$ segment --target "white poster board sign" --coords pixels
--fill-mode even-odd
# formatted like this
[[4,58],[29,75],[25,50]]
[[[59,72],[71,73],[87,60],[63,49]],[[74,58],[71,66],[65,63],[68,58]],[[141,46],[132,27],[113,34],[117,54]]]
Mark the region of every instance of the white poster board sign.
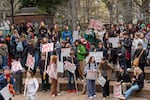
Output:
[[120,98],[122,96],[122,92],[121,85],[115,84],[113,87],[113,94],[115,98]]
[[103,52],[89,52],[89,56],[86,57],[86,61],[87,63],[89,59],[92,55],[93,57],[94,55],[95,59],[96,62],[100,62],[103,57]]
[[65,69],[72,73],[74,73],[76,69],[76,68],[75,64],[73,64],[67,61],[63,62],[65,63],[64,66]]
[[62,48],[61,51],[61,59],[62,61],[63,57],[67,57],[70,56],[70,48]]
[[102,30],[103,24],[100,22],[93,19],[90,21],[89,28],[93,28],[97,30]]
[[119,37],[112,37],[110,38],[109,39],[109,43],[112,43],[113,48],[118,48]]
[[32,69],[34,69],[35,59],[32,55],[28,53],[26,64],[26,66],[27,66]]
[[0,92],[0,93],[4,99],[5,100],[9,100],[12,96],[13,95],[9,92],[8,85],[7,86],[3,88]]
[[53,51],[54,45],[54,43],[46,43],[48,44],[43,44],[42,47],[42,53],[46,52],[50,52]]
[[58,60],[57,64],[58,68],[57,66],[57,72],[64,73],[64,71],[63,62],[59,62]]
[[100,84],[103,88],[106,82],[106,79],[102,76],[99,76],[97,80],[99,84]]
[[20,62],[21,61],[14,61],[10,64],[12,64],[11,70],[14,72],[16,72],[20,70],[23,70],[22,66]]
[[73,31],[73,41],[77,40],[78,38],[79,40],[79,32],[77,31]]
[[88,35],[92,35],[93,34],[92,30],[87,30],[84,32]]

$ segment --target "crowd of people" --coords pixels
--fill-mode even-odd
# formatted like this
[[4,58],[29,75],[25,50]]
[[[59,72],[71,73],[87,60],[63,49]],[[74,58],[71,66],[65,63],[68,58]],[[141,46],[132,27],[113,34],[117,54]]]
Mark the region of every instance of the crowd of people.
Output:
[[[144,84],[144,67],[150,64],[150,24],[146,24],[141,22],[135,25],[131,24],[123,24],[121,23],[117,25],[113,24],[109,24],[103,25],[102,30],[89,29],[87,30],[91,30],[92,34],[86,34],[86,31],[83,31],[80,26],[77,26],[78,38],[77,40],[74,40],[73,33],[66,24],[61,32],[58,24],[54,24],[49,28],[47,28],[44,22],[41,22],[39,28],[36,30],[32,23],[21,22],[19,25],[10,25],[10,30],[4,31],[0,31],[0,69],[4,69],[4,74],[0,78],[0,89],[4,88],[10,81],[5,76],[5,70],[11,69],[13,67],[13,63],[16,62],[20,63],[20,67],[17,71],[13,71],[13,75],[15,79],[15,82],[13,82],[16,93],[18,94],[22,93],[22,87],[23,71],[27,69],[27,78],[25,86],[27,90],[27,100],[35,100],[37,91],[39,86],[37,80],[33,77],[37,70],[40,70],[41,79],[42,87],[41,85],[42,90],[46,91],[51,90],[51,96],[54,97],[61,94],[57,88],[58,84],[58,74],[57,69],[58,65],[58,61],[62,62],[67,61],[76,65],[75,76],[74,78],[74,74],[66,70],[63,76],[68,78],[68,93],[76,93],[75,81],[76,79],[83,80],[84,84],[82,94],[86,93],[85,92],[85,87],[87,87],[87,94],[90,99],[96,97],[96,87],[95,83],[96,77],[90,77],[88,72],[97,74],[94,76],[103,76],[106,80],[106,82],[102,89],[104,99],[109,96],[109,83],[111,79],[111,72],[115,70],[119,65],[121,74],[117,80],[117,84],[122,84],[123,92],[122,98],[128,99],[133,90],[139,90],[143,88]],[[41,52],[42,45],[49,43],[54,43],[54,47],[53,51],[48,53],[48,58],[45,52]],[[103,56],[101,60],[97,63],[94,56],[90,57],[88,62],[85,61],[90,52],[102,52]],[[29,69],[26,63],[28,54],[32,55],[35,60],[34,67],[33,69]],[[70,56],[61,58],[61,48],[70,48]],[[129,75],[127,75],[127,71],[131,69],[134,65],[134,79],[131,79]],[[114,47],[112,42],[109,41],[109,38],[113,38],[118,37],[117,47]],[[138,62],[139,63],[135,64],[135,58],[139,58]],[[126,91],[126,87],[130,85],[132,87]],[[51,84],[50,86],[49,79],[51,79]],[[44,70],[46,65],[46,71]],[[33,88],[34,84],[36,88]],[[134,83],[134,85],[131,84]]]

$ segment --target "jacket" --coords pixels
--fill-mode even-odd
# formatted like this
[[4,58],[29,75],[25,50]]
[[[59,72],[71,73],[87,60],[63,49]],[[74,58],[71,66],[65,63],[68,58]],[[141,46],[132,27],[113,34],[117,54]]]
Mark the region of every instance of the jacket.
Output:
[[118,48],[116,53],[120,61],[121,60],[126,60],[126,49],[123,47],[119,47],[121,48]]
[[137,84],[141,90],[144,86],[144,74],[142,72],[138,77],[137,79],[136,77],[136,81],[135,79],[134,84]]
[[117,82],[122,82],[120,83],[127,82],[131,82],[131,78],[130,78],[129,74],[125,73],[120,73],[119,78],[118,76]]
[[77,48],[77,57],[79,61],[83,61],[85,58],[86,51],[85,47],[81,44],[79,44]]

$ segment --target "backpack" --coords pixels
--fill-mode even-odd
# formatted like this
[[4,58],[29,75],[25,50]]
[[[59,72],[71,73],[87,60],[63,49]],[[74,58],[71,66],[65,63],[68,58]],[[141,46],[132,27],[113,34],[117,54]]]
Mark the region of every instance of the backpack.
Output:
[[24,49],[22,42],[19,42],[16,47],[17,52],[22,52]]

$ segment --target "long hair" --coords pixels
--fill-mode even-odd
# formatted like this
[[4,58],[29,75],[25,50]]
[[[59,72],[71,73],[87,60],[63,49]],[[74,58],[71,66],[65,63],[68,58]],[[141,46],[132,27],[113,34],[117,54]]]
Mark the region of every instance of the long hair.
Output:
[[50,60],[50,64],[54,63],[57,64],[57,56],[56,55],[52,55]]
[[143,72],[139,67],[135,67],[134,70],[134,76],[137,76]]

